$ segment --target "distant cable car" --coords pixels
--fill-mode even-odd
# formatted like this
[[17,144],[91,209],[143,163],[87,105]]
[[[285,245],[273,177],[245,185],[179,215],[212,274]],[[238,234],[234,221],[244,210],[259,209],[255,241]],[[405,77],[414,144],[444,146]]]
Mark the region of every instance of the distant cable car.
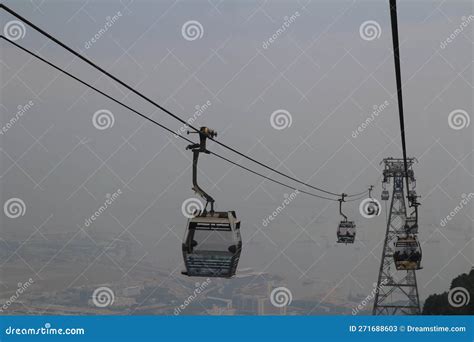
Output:
[[356,232],[356,226],[354,222],[352,221],[341,221],[339,224],[337,232],[338,243],[354,243]]
[[342,194],[342,198],[338,200],[339,202],[339,210],[340,214],[344,219],[340,221],[337,231],[337,243],[354,243],[356,232],[356,226],[354,221],[348,221],[347,216],[342,213],[342,201],[343,203],[345,198],[346,194]]
[[[193,190],[206,200],[206,204],[204,210],[195,213],[195,217],[189,218],[182,246],[183,259],[186,270],[182,272],[184,275],[204,277],[222,277],[229,278],[235,275],[241,253],[242,243],[240,232],[240,221],[236,219],[235,211],[221,212],[214,211],[214,199],[201,189],[197,183],[197,168],[199,153],[210,153],[206,148],[206,139],[217,136],[216,132],[206,127],[201,127],[199,132],[200,138],[200,143],[190,145],[186,148],[193,150]],[[210,212],[207,211],[208,204],[210,204]]]
[[385,178],[382,184],[383,189],[381,195],[381,200],[386,201],[389,199],[389,192],[386,188],[386,184],[388,183],[388,180],[385,180]]
[[394,247],[394,252],[393,256],[395,265],[397,270],[416,270],[421,269],[421,264],[422,254],[421,247],[416,236],[417,235],[402,235],[398,237]]
[[379,215],[381,209],[380,204],[376,199],[372,198],[372,191],[374,187],[375,186],[371,185],[368,190],[369,196],[370,197],[361,203],[365,203],[363,209],[368,216],[370,217],[374,217]]

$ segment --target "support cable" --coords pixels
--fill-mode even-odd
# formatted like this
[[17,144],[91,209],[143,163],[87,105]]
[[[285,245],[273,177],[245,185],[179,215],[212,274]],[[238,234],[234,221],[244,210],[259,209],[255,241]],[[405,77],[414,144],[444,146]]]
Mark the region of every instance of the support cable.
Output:
[[[200,130],[188,123],[183,119],[157,103],[121,80],[93,62],[45,31],[30,21],[3,4],[0,4],[0,8],[2,8],[9,13],[25,23],[41,34],[54,42],[74,55],[121,85],[161,110],[178,121],[197,132]],[[333,192],[314,186],[275,169],[239,151],[232,147],[212,138],[209,138],[214,142],[222,147],[231,151],[246,159],[251,161],[267,169],[295,182],[326,194],[336,196],[340,196],[340,194]],[[354,197],[358,194],[351,194],[346,197]]]
[[[390,0],[391,25],[392,33],[393,49],[395,69],[396,80],[397,86],[397,91],[399,114],[400,127],[402,147],[402,151],[403,155],[405,176],[407,191],[407,196],[409,193],[409,189],[408,168],[406,146],[405,128],[404,117],[403,104],[402,87],[399,46],[398,27],[396,0]],[[410,205],[411,207],[411,200]]]
[[[20,49],[57,70],[79,82],[89,88],[104,96],[114,102],[120,105],[136,114],[158,126],[172,134],[175,135],[175,132],[171,129],[161,124],[155,120],[145,115],[120,101],[73,75],[67,71],[29,50],[23,47],[15,42],[8,39],[0,34],[0,38],[5,40]],[[296,188],[253,170],[231,160],[214,152],[209,151],[211,155],[223,160],[249,172],[261,177],[272,182],[293,190],[297,190],[302,193],[318,198],[331,201],[337,202],[337,199],[334,199],[316,194]],[[194,143],[193,141],[181,135],[177,136],[189,143]]]

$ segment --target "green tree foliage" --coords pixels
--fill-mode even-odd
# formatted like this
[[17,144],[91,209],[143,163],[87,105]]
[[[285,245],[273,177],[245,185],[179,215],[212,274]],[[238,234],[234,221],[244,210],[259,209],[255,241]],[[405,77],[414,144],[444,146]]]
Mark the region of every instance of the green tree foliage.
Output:
[[[459,307],[455,307],[450,304],[448,298],[450,291],[439,294],[434,294],[429,296],[425,302],[422,313],[424,315],[474,315],[474,268],[468,273],[462,274],[452,280],[450,288],[452,300],[455,303],[460,303],[456,299],[455,291],[451,290],[459,287],[465,289],[468,293],[468,302],[464,305]],[[458,299],[464,300],[460,295]]]

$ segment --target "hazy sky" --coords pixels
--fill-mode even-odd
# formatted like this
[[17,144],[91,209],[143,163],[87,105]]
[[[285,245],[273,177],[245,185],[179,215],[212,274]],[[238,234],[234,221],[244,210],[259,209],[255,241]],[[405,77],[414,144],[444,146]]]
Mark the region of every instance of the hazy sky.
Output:
[[[58,2],[5,1],[7,5],[170,110],[186,120],[193,116],[196,106],[209,105],[197,119],[194,126],[208,126],[218,131],[218,139],[290,175],[334,192],[358,192],[378,181],[374,195],[380,196],[381,158],[401,155],[390,28],[388,1],[130,1]],[[1,138],[0,164],[1,204],[14,197],[25,202],[26,214],[15,219],[0,215],[2,235],[28,237],[40,226],[43,233],[76,232],[106,199],[106,194],[123,191],[110,207],[87,230],[109,234],[111,240],[127,227],[140,254],[163,268],[175,269],[182,263],[180,242],[187,222],[180,209],[184,200],[195,196],[191,189],[191,154],[180,140],[2,41],[1,46],[1,126],[14,117],[18,106],[35,103]],[[415,167],[417,190],[421,196],[420,239],[423,244],[423,270],[416,273],[421,297],[448,289],[452,278],[471,269],[474,260],[472,237],[473,202],[463,209],[443,228],[440,223],[462,200],[462,194],[473,192],[472,125],[461,129],[450,128],[448,118],[451,111],[472,117],[472,42],[474,19],[471,1],[404,1],[398,6],[404,100],[408,153],[420,161]],[[339,218],[337,204],[300,194],[267,228],[261,222],[292,192],[209,156],[202,156],[200,182],[215,197],[218,210],[235,210],[242,221],[243,249],[240,266],[283,276],[296,298],[325,294],[328,289],[300,285],[307,278],[338,284],[346,292],[366,293],[377,278],[382,239],[385,233],[385,212],[369,221],[360,215],[357,202],[346,205],[345,210],[358,224],[358,239],[354,246],[335,246],[336,230]],[[25,36],[16,42],[44,56],[176,131],[182,125],[79,61],[26,26]],[[114,124],[103,131],[93,126],[93,114],[102,109],[112,112]],[[291,126],[280,130],[272,127],[271,114],[280,109],[291,115]],[[269,173],[210,142],[209,148],[260,172]],[[354,139],[353,133],[385,100],[389,105]],[[187,21],[198,21],[202,35],[183,37],[182,27]],[[361,36],[360,28],[366,21],[375,21],[376,37]],[[2,13],[2,27],[15,18]],[[105,34],[97,33],[117,15]],[[30,261],[36,271],[44,266]],[[454,33],[464,22],[463,33]],[[282,32],[278,31],[286,22],[288,27]],[[100,38],[89,44],[96,33]],[[455,39],[443,44],[452,34]],[[274,34],[278,39],[268,44]]]

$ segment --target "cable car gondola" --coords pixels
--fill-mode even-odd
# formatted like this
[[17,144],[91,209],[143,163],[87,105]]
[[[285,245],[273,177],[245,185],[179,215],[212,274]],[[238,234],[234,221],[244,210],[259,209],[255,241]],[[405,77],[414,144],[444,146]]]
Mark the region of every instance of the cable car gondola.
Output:
[[[240,221],[238,220],[234,211],[222,212],[214,211],[214,199],[200,188],[197,182],[197,168],[199,153],[203,153],[210,154],[206,147],[206,139],[217,136],[216,132],[206,127],[201,127],[199,132],[200,138],[200,143],[190,145],[185,149],[191,149],[193,152],[193,190],[206,200],[206,204],[204,210],[196,212],[195,216],[189,219],[182,245],[182,250],[184,262],[186,270],[181,273],[188,276],[211,277],[220,277],[229,278],[235,275],[241,253],[242,243],[240,232]],[[207,211],[208,204],[210,204],[210,211]]]
[[416,270],[421,269],[421,260],[422,256],[421,247],[417,238],[416,235],[402,235],[398,237],[394,247],[394,254],[393,254],[395,265],[397,270]]
[[382,184],[383,189],[381,195],[381,199],[382,201],[386,201],[389,200],[389,192],[386,188],[386,184],[388,183],[388,178],[386,178],[384,177]]
[[189,219],[184,241],[182,245],[183,256],[186,269],[183,273],[189,276],[212,277],[224,277],[228,278],[235,275],[240,255],[242,244],[240,234],[240,223],[235,216],[235,212],[230,211],[228,212],[216,212],[203,214],[201,213],[194,217]]
[[[372,197],[372,191],[374,187],[375,186],[371,185],[368,190],[369,196],[370,197],[362,202],[361,203],[360,210],[364,212],[365,212],[366,216],[369,217],[374,217],[379,215],[381,210],[381,208],[380,204],[377,200]],[[364,205],[361,204],[364,203]]]
[[337,243],[354,243],[356,232],[356,226],[354,221],[348,221],[347,216],[342,213],[342,201],[343,203],[345,198],[346,194],[342,194],[342,198],[338,200],[339,202],[339,210],[340,214],[344,219],[340,221],[337,231]]

